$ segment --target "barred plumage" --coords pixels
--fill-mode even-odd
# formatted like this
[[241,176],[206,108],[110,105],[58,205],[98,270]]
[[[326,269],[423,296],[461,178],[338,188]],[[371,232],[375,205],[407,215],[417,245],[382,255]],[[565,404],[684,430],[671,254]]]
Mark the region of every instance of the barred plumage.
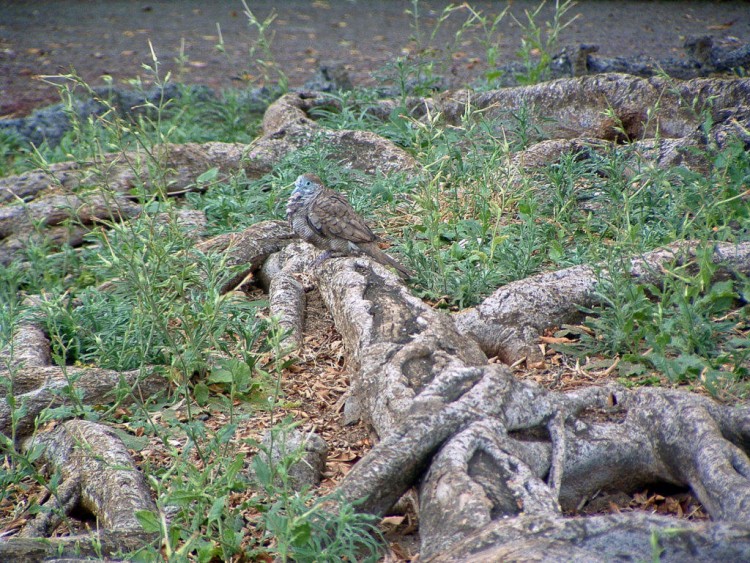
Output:
[[412,273],[406,268],[379,248],[376,236],[352,207],[344,195],[326,188],[320,178],[313,174],[302,174],[295,182],[295,187],[287,204],[287,218],[294,232],[304,240],[325,251],[324,258],[356,254],[365,254],[380,263],[395,268],[404,278],[412,277]]

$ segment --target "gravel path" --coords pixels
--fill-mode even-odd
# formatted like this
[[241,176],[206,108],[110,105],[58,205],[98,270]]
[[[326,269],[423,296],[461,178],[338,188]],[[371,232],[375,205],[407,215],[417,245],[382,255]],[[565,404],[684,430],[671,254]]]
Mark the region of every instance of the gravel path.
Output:
[[[240,0],[209,2],[193,0],[134,1],[130,0],[36,0],[32,2],[0,0],[0,117],[23,116],[36,106],[58,100],[55,88],[39,78],[75,69],[89,84],[102,84],[101,75],[109,74],[120,84],[136,76],[147,77],[140,65],[150,63],[150,40],[163,72],[171,71],[174,78],[185,82],[205,84],[217,89],[257,84],[258,76],[251,67],[247,49],[256,35],[248,26]],[[274,55],[293,87],[303,85],[322,61],[344,61],[355,85],[375,84],[372,72],[400,56],[414,51],[412,18],[404,12],[413,5],[405,0],[291,1],[247,0],[252,10],[263,20],[274,6],[278,16],[271,27],[276,33],[273,45]],[[569,12],[580,16],[561,34],[561,44],[593,43],[600,46],[599,55],[609,57],[638,54],[681,57],[685,36],[709,34],[718,38],[735,37],[745,43],[750,42],[750,4],[740,1],[698,2],[583,0]],[[485,52],[479,33],[466,32],[443,71],[457,85],[481,74],[485,67]],[[508,15],[501,23],[497,43],[504,59],[513,59],[520,44],[521,29]],[[429,36],[447,1],[420,1],[421,31]],[[455,12],[440,29],[434,44],[445,48],[453,39],[467,12],[463,10]],[[507,2],[472,1],[471,5],[487,14],[497,14]],[[523,22],[524,10],[538,6],[538,2],[514,0],[509,11]],[[537,21],[541,22],[550,17],[555,2],[548,2]],[[225,53],[218,52],[218,23],[223,37]],[[182,51],[185,63],[175,63]]]

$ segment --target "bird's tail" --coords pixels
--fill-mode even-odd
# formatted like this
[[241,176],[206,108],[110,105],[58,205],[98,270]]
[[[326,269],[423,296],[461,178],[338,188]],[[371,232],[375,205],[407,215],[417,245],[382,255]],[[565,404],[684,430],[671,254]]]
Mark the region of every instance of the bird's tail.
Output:
[[414,273],[408,269],[377,246],[377,244],[373,244],[370,249],[374,258],[381,263],[392,267],[397,270],[400,276],[405,279],[413,278]]

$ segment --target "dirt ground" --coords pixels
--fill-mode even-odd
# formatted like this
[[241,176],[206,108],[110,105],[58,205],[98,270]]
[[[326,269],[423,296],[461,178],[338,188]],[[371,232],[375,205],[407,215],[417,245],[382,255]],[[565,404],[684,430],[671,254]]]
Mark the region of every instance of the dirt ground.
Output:
[[[258,85],[260,79],[248,51],[257,34],[249,26],[240,0],[209,2],[194,0],[48,0],[20,1],[0,0],[0,118],[24,116],[34,108],[58,100],[56,89],[42,77],[74,70],[92,85],[102,84],[102,75],[110,75],[118,85],[136,76],[147,77],[141,65],[152,64],[149,40],[165,75],[168,70],[177,81],[202,84],[218,89]],[[274,8],[277,16],[269,30],[275,32],[273,43],[274,58],[289,78],[290,87],[300,86],[311,77],[320,62],[344,61],[355,85],[374,85],[373,71],[415,50],[413,18],[405,12],[414,6],[406,0],[294,0],[290,1],[248,0],[248,7],[263,21]],[[601,0],[579,2],[568,14],[579,16],[560,36],[560,44],[592,43],[600,46],[599,56],[609,57],[642,54],[658,57],[683,57],[682,44],[687,36],[710,34],[718,38],[735,37],[744,43],[750,42],[750,4],[745,1],[633,1]],[[480,76],[486,67],[482,33],[468,30],[454,50],[445,70],[455,86]],[[525,22],[524,11],[538,7],[538,1],[514,0],[499,28],[497,43],[503,58],[514,59],[521,42],[521,28],[510,15]],[[419,1],[420,34],[428,38],[448,1]],[[440,28],[433,44],[444,48],[467,17],[465,8],[454,13]],[[498,14],[508,3],[474,0],[470,5],[488,15]],[[549,20],[555,2],[547,2],[536,21]],[[219,28],[224,46],[223,54],[215,46],[220,43]]]

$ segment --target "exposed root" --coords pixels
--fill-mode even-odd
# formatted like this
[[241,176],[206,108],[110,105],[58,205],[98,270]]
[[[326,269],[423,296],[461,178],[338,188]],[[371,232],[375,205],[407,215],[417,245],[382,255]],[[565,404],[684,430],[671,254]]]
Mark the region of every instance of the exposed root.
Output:
[[[563,270],[538,275],[504,285],[476,307],[463,310],[454,316],[455,324],[461,332],[474,338],[488,356],[498,356],[504,363],[512,364],[524,357],[529,364],[543,360],[538,344],[540,334],[547,328],[575,321],[581,315],[580,308],[590,308],[600,303],[596,292],[600,281],[609,275],[605,267],[575,266]],[[631,259],[628,272],[638,284],[661,284],[665,276],[669,275],[668,267],[672,265],[691,271],[698,267],[694,262],[701,244],[692,240],[674,244]],[[715,274],[716,279],[750,274],[750,242],[737,244],[715,243],[711,260],[718,268]]]
[[[72,555],[71,550],[74,546],[80,546],[80,551],[75,554],[108,555],[121,550],[141,546],[154,539],[152,535],[144,532],[136,516],[137,511],[157,511],[144,477],[137,469],[126,447],[110,429],[102,425],[82,420],[70,420],[50,431],[40,433],[24,442],[23,446],[26,451],[41,449],[42,453],[39,462],[47,464],[51,472],[59,475],[61,483],[56,492],[55,500],[48,504],[49,512],[43,512],[22,531],[19,537],[0,542],[0,557],[4,560],[38,560],[40,555],[55,556]],[[76,506],[82,509],[96,518],[97,530],[88,535],[54,540],[46,539]],[[46,537],[43,541],[29,539],[35,536]]]
[[[169,385],[162,373],[136,370],[125,372],[95,368],[53,367],[43,368],[22,368],[0,373],[0,377],[8,378],[14,398],[14,407],[7,401],[0,402],[0,432],[8,436],[22,437],[35,430],[35,418],[46,409],[72,403],[72,394],[71,385],[75,385],[76,400],[84,404],[104,404],[115,400],[119,397],[125,403],[135,401],[144,402],[168,389]],[[14,420],[13,414],[14,409],[24,408],[22,418]],[[5,396],[5,389],[0,389],[0,396]],[[42,386],[33,388],[39,381]]]

